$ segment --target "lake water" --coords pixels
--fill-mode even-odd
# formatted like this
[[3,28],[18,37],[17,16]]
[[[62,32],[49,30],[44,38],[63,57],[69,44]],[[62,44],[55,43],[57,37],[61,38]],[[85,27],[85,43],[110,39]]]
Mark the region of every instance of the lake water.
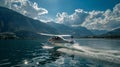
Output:
[[82,50],[84,51],[82,52],[73,50],[64,48],[61,48],[56,51],[53,49],[43,49],[42,46],[41,42],[38,40],[0,40],[0,67],[120,67],[120,40],[118,39],[91,39],[87,38],[89,39],[76,39],[77,47],[75,44],[75,48]]

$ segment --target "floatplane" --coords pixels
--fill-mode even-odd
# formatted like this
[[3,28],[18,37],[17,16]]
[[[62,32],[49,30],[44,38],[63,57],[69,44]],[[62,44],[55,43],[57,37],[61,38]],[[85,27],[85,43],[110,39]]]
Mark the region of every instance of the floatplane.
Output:
[[60,35],[48,34],[44,33],[40,33],[38,34],[50,37],[47,42],[47,44],[45,43],[41,43],[44,45],[51,46],[59,48],[66,48],[71,47],[69,46],[75,43],[75,42],[72,35]]

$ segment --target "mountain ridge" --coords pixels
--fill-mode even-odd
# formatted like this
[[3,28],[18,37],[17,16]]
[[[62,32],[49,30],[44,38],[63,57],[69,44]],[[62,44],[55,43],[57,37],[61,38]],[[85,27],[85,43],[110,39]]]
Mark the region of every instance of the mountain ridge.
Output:
[[[1,34],[0,39],[8,39],[13,37],[7,36],[10,34],[12,33],[10,32],[15,33],[10,36],[14,36],[14,34],[17,35],[21,40],[24,36],[24,38],[29,39],[31,37],[31,39],[39,38],[37,39],[41,38],[42,40],[43,36],[37,34],[37,32],[48,33],[56,34],[57,32],[57,30],[47,24],[37,20],[34,20],[30,18],[20,14],[14,11],[4,7],[0,7],[0,33],[2,33],[4,34]],[[23,37],[20,36],[23,34]],[[6,34],[5,32],[7,32],[7,35]],[[28,35],[29,35],[29,36],[25,36]],[[30,35],[35,35],[33,36]]]
[[[79,38],[79,37],[90,36],[94,34],[91,31],[88,30],[85,27],[80,27],[80,26],[79,27],[71,27],[71,26],[68,26],[63,24],[54,23],[54,22],[48,22],[49,25],[50,25],[59,31],[59,33],[61,33],[61,34],[70,34],[70,35],[73,35],[74,37],[78,37]],[[63,33],[63,32],[65,32]],[[62,33],[61,32],[62,32]]]

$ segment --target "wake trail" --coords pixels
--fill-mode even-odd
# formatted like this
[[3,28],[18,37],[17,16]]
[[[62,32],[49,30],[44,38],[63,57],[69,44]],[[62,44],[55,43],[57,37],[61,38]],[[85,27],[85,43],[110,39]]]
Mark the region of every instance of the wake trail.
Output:
[[80,44],[76,43],[74,44],[69,48],[63,48],[65,47],[58,49],[58,51],[72,55],[79,55],[77,56],[88,58],[100,60],[110,62],[118,64],[120,64],[120,51],[116,50],[109,50],[97,49],[85,46],[80,46]]

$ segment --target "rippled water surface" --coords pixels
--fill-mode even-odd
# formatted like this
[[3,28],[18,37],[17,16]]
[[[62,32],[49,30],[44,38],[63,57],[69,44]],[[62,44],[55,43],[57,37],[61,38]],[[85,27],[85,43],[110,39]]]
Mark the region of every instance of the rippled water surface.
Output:
[[43,49],[42,46],[43,46],[39,40],[0,40],[0,67],[119,67],[120,65],[120,40],[116,39],[76,39],[76,43],[75,45],[74,43],[72,47],[75,49],[61,48],[57,50],[51,49]]

